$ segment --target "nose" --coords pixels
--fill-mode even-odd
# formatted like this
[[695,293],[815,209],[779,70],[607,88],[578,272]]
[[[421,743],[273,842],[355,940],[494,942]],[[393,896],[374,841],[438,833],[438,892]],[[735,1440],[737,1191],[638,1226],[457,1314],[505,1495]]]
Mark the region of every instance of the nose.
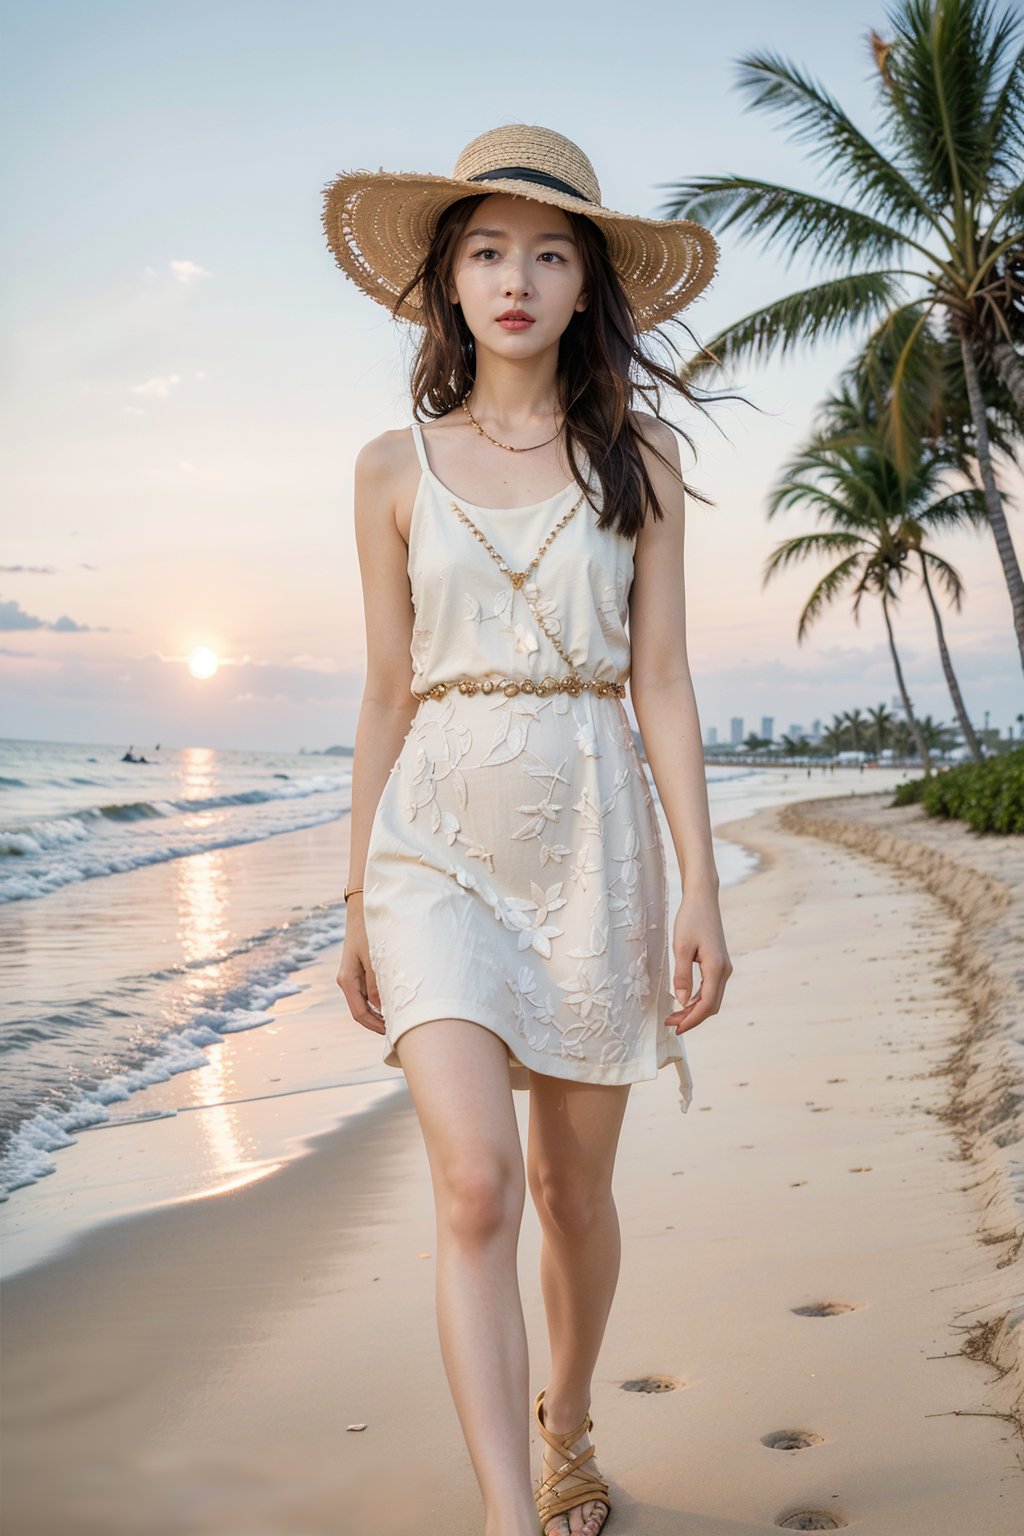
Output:
[[517,298],[526,296],[530,291],[530,284],[525,272],[525,264],[509,256],[505,264],[506,269],[503,287],[503,291],[507,296]]

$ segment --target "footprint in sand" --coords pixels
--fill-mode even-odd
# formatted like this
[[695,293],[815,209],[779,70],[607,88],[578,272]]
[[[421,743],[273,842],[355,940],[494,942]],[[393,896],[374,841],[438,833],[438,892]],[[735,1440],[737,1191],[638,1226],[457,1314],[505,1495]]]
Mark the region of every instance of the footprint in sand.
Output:
[[852,1167],[847,1170],[852,1173],[858,1173],[862,1172],[873,1171],[872,1165],[860,1166]]
[[796,1181],[791,1183],[789,1187],[801,1187],[807,1184],[808,1180],[802,1180],[800,1181]]
[[659,1393],[672,1391],[684,1386],[685,1382],[672,1376],[664,1375],[650,1375],[639,1378],[621,1382],[622,1390],[646,1393]]
[[796,1306],[790,1309],[795,1315],[814,1317],[831,1317],[864,1307],[863,1303],[856,1304],[839,1301],[820,1301],[812,1303]]
[[840,1529],[847,1523],[838,1516],[821,1510],[805,1509],[780,1518],[777,1523],[779,1528],[803,1531],[823,1531]]
[[760,1438],[761,1443],[768,1448],[789,1451],[795,1451],[824,1443],[824,1437],[812,1431],[795,1429],[789,1429],[772,1432]]

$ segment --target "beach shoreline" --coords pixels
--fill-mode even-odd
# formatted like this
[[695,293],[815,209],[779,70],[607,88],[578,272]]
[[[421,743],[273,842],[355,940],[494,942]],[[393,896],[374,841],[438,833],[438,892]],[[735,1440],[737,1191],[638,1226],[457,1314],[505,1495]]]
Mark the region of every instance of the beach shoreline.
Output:
[[[721,894],[735,972],[723,1014],[690,1033],[697,1095],[684,1121],[664,1077],[633,1087],[614,1183],[624,1237],[620,1287],[594,1384],[595,1440],[623,1521],[646,1536],[702,1530],[754,1533],[807,1506],[881,1536],[970,1530],[1009,1536],[1024,1515],[1019,1436],[1002,1413],[1013,1381],[964,1353],[956,1319],[1007,1316],[1017,1260],[1003,1263],[1012,1245],[978,1240],[985,1189],[967,1181],[954,1127],[941,1119],[962,1009],[940,972],[963,920],[889,857],[808,835],[812,822],[853,824],[838,808],[858,800],[867,826],[888,795],[810,802],[732,819],[716,829],[757,855],[757,869]],[[441,1369],[433,1313],[433,1217],[428,1165],[406,1090],[399,1085],[384,1102],[338,1125],[311,1130],[308,1107],[329,1094],[307,1094],[303,1151],[265,1176],[122,1221],[104,1223],[3,1286],[7,1516],[19,1536],[58,1529],[206,1536],[350,1536],[428,1528],[480,1536],[479,1499]],[[537,1275],[539,1228],[528,1202],[519,1252],[535,1389],[544,1383],[544,1330]],[[307,997],[286,1000],[323,1048],[338,1020],[323,960]],[[294,1111],[295,1098],[236,1106],[238,1135],[251,1115]],[[777,1452],[764,1441],[793,1429],[818,1437],[805,1450]],[[621,1389],[644,1375],[666,1375],[676,1390],[647,1394]],[[835,1315],[802,1316],[794,1308],[834,1303]],[[231,1040],[257,1049],[267,1026]],[[525,1095],[513,1097],[525,1129]],[[955,829],[928,832],[940,845]]]
[[780,825],[789,831],[845,846],[905,873],[946,907],[956,925],[944,958],[945,972],[960,1004],[960,1024],[936,1073],[947,1085],[946,1099],[935,1111],[954,1139],[977,1196],[977,1240],[992,1252],[994,1270],[1016,1277],[1016,1287],[997,1285],[993,1300],[980,1304],[972,1316],[959,1319],[966,1336],[961,1351],[992,1366],[997,1373],[992,1398],[1024,1441],[1024,1045],[1020,953],[1024,922],[1024,839],[975,834],[963,824],[929,817],[920,805],[892,807],[886,795],[873,800],[851,797],[829,802],[791,805],[780,812]]

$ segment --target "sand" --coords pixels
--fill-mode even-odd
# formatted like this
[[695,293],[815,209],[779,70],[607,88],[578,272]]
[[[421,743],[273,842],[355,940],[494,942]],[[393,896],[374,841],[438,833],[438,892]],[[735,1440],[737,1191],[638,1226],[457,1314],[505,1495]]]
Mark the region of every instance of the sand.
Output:
[[[886,810],[888,795],[769,810],[717,829],[761,855],[758,872],[722,894],[734,966],[725,1010],[687,1036],[697,1090],[689,1115],[680,1115],[670,1072],[632,1089],[614,1183],[624,1238],[621,1279],[593,1389],[594,1440],[616,1504],[608,1536],[729,1536],[770,1530],[798,1511],[822,1511],[870,1536],[1008,1536],[1024,1528],[1018,1351],[1021,1266],[1007,1044],[1019,995],[1009,924],[1024,887],[1017,846]],[[444,1379],[434,1328],[433,1216],[427,1162],[402,1079],[360,1114],[305,1138],[300,1154],[210,1194],[106,1223],[2,1287],[7,1536],[145,1532],[150,1536],[483,1535],[480,1500]],[[339,1012],[326,963],[289,1017],[289,1050],[329,1049]],[[528,1201],[519,1256],[535,1389],[544,1384],[547,1356],[537,1269],[539,1228]],[[98,1180],[132,1176],[132,1136],[154,1125],[86,1136]],[[272,1102],[253,1093],[232,1107],[230,1131],[242,1143]],[[260,1030],[230,1048],[261,1056]],[[812,1442],[802,1449],[772,1448],[797,1434]],[[667,1391],[622,1390],[647,1377]],[[527,1095],[514,1096],[524,1131]]]

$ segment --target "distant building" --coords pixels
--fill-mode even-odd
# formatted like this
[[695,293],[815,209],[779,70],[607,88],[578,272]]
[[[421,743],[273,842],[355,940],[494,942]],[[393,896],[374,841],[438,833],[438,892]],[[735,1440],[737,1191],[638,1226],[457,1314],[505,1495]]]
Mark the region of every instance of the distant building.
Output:
[[744,739],[743,723],[743,717],[732,717],[730,723],[730,740],[732,745],[741,745]]
[[822,732],[822,725],[820,719],[815,719],[812,724],[810,738],[815,744],[821,740]]
[[770,742],[774,739],[774,717],[764,716],[761,720],[761,725],[760,734],[761,738]]
[[788,728],[787,734],[793,741],[797,741],[806,734],[802,724],[790,724]]
[[707,731],[707,745],[712,747],[718,745],[718,733],[716,727],[709,727]]

